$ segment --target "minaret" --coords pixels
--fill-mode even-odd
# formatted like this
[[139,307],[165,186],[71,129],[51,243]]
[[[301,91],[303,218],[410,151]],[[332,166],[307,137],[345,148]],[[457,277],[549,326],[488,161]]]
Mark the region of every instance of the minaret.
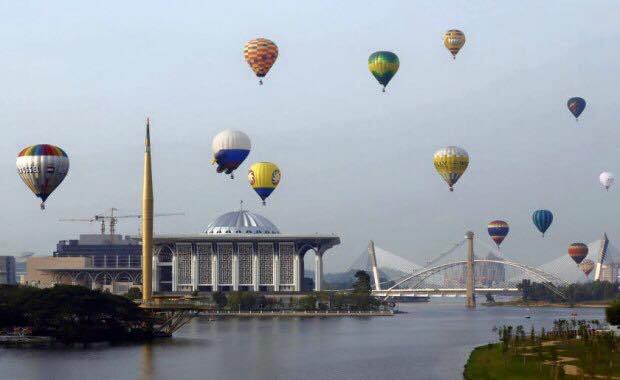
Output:
[[142,225],[141,232],[142,230],[142,300],[144,304],[152,300],[152,268],[153,262],[152,258],[153,238],[153,200],[152,177],[151,161],[150,142],[150,121],[147,117],[146,126],[145,148],[144,161],[143,184],[142,207],[142,213],[141,217]]

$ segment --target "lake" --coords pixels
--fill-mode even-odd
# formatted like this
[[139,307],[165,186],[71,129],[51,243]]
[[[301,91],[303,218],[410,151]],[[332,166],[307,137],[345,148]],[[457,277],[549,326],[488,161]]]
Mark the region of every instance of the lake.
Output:
[[391,317],[356,319],[352,318],[264,319],[233,319],[210,322],[205,318],[195,319],[177,333],[174,338],[161,340],[148,344],[113,346],[97,346],[89,348],[21,349],[0,349],[0,379],[60,379],[64,380],[81,379],[262,379],[331,379],[335,380],[354,379],[461,379],[464,363],[473,347],[496,340],[496,334],[491,331],[493,326],[505,324],[524,325],[528,334],[532,323],[536,328],[552,326],[553,319],[570,318],[570,312],[576,312],[578,319],[604,319],[604,309],[583,309],[537,308],[531,310],[532,319],[525,319],[528,310],[511,307],[479,307],[474,310],[467,310],[462,299],[452,301],[432,299],[431,303],[401,305],[401,310],[408,312]]

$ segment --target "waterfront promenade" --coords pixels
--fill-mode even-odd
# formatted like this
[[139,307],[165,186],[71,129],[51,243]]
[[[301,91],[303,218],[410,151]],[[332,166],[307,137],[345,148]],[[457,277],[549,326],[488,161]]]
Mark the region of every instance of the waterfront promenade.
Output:
[[372,317],[389,317],[394,316],[394,312],[390,310],[383,311],[214,311],[202,312],[201,315],[213,317],[229,317],[252,318],[308,318],[337,317],[341,318],[348,317],[355,317],[359,318]]

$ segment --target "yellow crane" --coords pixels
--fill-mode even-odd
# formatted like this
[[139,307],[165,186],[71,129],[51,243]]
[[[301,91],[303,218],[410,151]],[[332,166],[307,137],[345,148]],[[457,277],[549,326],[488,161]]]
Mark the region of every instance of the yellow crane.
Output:
[[[117,224],[119,219],[123,219],[134,218],[139,219],[143,216],[140,214],[135,214],[117,215],[118,209],[114,208],[110,208],[108,213],[104,212],[104,213],[97,214],[92,217],[88,218],[62,218],[58,221],[67,222],[89,222],[87,223],[100,222],[101,224],[101,235],[105,235],[106,231],[106,221],[108,222],[110,235],[112,238],[115,234]],[[153,215],[154,217],[173,216],[182,216],[186,213],[159,213]]]

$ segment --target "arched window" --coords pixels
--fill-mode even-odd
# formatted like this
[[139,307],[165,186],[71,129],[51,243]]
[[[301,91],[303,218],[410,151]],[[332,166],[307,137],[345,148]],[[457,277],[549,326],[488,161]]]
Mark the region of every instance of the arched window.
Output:
[[167,246],[163,246],[165,247],[162,247],[159,253],[158,258],[159,262],[172,262],[172,259],[173,253],[171,248]]

